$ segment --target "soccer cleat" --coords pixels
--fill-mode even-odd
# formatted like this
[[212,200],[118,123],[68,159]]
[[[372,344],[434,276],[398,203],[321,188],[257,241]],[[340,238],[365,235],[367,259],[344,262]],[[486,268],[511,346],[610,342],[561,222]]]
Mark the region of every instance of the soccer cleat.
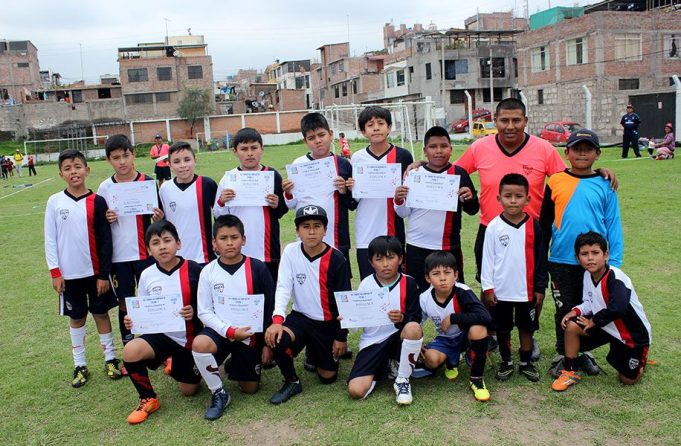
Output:
[[541,356],[541,351],[538,343],[534,337],[532,339],[532,346],[531,361],[533,362],[538,362]]
[[158,410],[160,406],[157,398],[153,397],[145,398],[139,400],[138,407],[128,416],[127,420],[129,424],[138,424],[144,422],[148,417],[152,413]]
[[120,361],[117,359],[113,359],[105,362],[105,371],[107,375],[110,379],[115,380],[122,378],[123,375],[119,367]]
[[402,405],[408,405],[412,403],[413,399],[411,392],[411,388],[409,380],[404,378],[398,378],[394,383],[394,389],[396,396],[396,400],[397,404]]
[[215,420],[221,417],[229,404],[230,404],[231,398],[230,394],[223,388],[221,388],[212,393],[211,405],[206,410],[204,415],[205,419],[210,420]]
[[495,376],[497,380],[504,381],[509,380],[514,373],[514,367],[512,362],[501,362]]
[[573,371],[561,370],[561,374],[552,384],[551,388],[555,391],[565,391],[571,386],[580,382],[581,378],[577,373]]
[[480,380],[472,381],[472,379],[469,383],[469,385],[474,394],[475,399],[479,401],[488,401],[490,398],[490,394],[484,382],[481,378]]
[[71,382],[72,387],[77,388],[82,387],[86,383],[89,376],[89,372],[86,366],[76,366],[73,373],[73,378]]
[[299,380],[298,382],[285,382],[278,392],[273,395],[269,401],[273,404],[279,404],[283,403],[287,401],[292,397],[302,392],[302,386]]
[[539,373],[532,362],[528,362],[527,364],[523,364],[519,365],[518,373],[526,377],[529,381],[536,382],[540,380],[540,376]]
[[549,369],[549,373],[554,379],[559,377],[561,373],[561,369],[562,370],[565,368],[564,361],[564,356],[562,355],[557,355],[552,361],[551,365]]
[[601,369],[597,364],[593,356],[588,351],[579,356],[578,365],[579,369],[583,370],[586,374],[590,376],[594,376],[599,374]]
[[165,375],[170,375],[172,371],[172,357],[168,357],[165,361],[165,365],[164,372]]
[[449,368],[445,367],[444,374],[447,379],[451,381],[455,380],[458,377],[459,373],[458,368],[456,367]]

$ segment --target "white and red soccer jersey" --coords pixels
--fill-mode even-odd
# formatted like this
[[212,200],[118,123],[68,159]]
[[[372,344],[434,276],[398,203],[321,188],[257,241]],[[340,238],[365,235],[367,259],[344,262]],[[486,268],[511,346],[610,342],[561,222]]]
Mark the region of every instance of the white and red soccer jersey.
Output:
[[[359,341],[359,349],[361,350],[371,345],[379,343],[384,341],[394,333],[400,330],[409,322],[421,323],[421,311],[419,303],[419,298],[418,287],[415,280],[410,276],[399,273],[399,279],[389,288],[390,302],[399,302],[399,310],[404,314],[404,318],[401,323],[374,327],[365,327]],[[381,284],[374,274],[363,279],[358,288],[359,291],[368,291],[385,287],[385,285]]]
[[486,226],[491,220],[502,212],[502,208],[497,199],[500,182],[504,175],[511,173],[523,174],[528,180],[530,188],[529,193],[531,200],[526,210],[535,219],[539,218],[544,191],[545,178],[565,169],[566,165],[555,148],[548,142],[542,139],[531,135],[527,135],[524,143],[512,154],[508,154],[499,143],[497,135],[490,135],[474,142],[455,163],[465,169],[470,174],[478,170],[480,181],[480,205],[481,209],[480,222]]
[[165,333],[164,334],[180,345],[186,348],[191,348],[194,337],[201,331],[202,325],[197,313],[197,291],[201,266],[195,262],[181,258],[179,264],[170,271],[165,271],[156,263],[148,267],[142,272],[138,285],[138,296],[168,295],[180,295],[182,299],[182,306],[192,305],[194,313],[193,319],[185,322],[185,331]]
[[583,303],[574,308],[579,315],[592,316],[593,322],[607,333],[629,347],[642,346],[647,346],[651,343],[652,335],[651,327],[630,278],[618,268],[611,266],[598,283],[594,283],[590,273],[585,271],[583,281]]
[[475,188],[470,178],[463,168],[449,164],[442,172],[435,172],[424,166],[417,168],[433,173],[448,175],[460,175],[460,187],[470,187],[474,198],[460,204],[457,212],[412,208],[406,206],[406,200],[395,204],[395,210],[398,216],[409,219],[407,227],[407,243],[417,247],[434,250],[449,250],[460,246],[461,218],[461,209],[470,215],[477,213],[479,209],[479,204]]
[[44,220],[45,249],[47,264],[53,278],[61,276],[67,280],[96,276],[100,279],[108,280],[111,269],[112,250],[111,231],[110,226],[106,219],[107,204],[104,198],[90,191],[86,194],[76,198],[65,190],[52,195],[47,202]]
[[[364,199],[354,200],[356,204],[355,229],[355,241],[357,249],[366,249],[371,241],[378,236],[385,235],[396,236],[404,247],[405,241],[405,232],[403,218],[396,214],[392,197],[385,199]],[[351,161],[353,165],[366,164],[389,164],[400,163],[403,175],[408,166],[414,161],[410,152],[400,147],[391,145],[388,151],[378,157],[371,152],[368,147],[355,152],[352,156]]]
[[[140,260],[146,260],[148,256],[145,244],[145,231],[151,223],[151,215],[139,215],[135,216],[121,216],[117,217],[117,221],[111,224],[111,228],[113,244],[113,262],[116,263]],[[103,197],[107,202],[110,208],[111,202],[111,186],[117,182],[113,175],[102,182],[99,187],[97,194]],[[139,172],[133,181],[153,181],[155,180],[151,177]]]
[[[491,322],[491,317],[488,311],[476,296],[471,289],[464,284],[456,282],[449,297],[442,303],[438,302],[435,296],[435,291],[432,287],[420,294],[420,306],[422,313],[422,325],[429,319],[434,323],[436,332],[438,336],[444,336],[450,338],[454,338],[460,335],[473,325],[481,325],[488,326]],[[442,331],[441,324],[445,318],[450,318],[451,324],[447,332]]]
[[[279,219],[289,211],[283,196],[282,177],[275,169],[267,166],[262,166],[261,171],[274,171],[274,192],[279,198],[279,203],[276,209],[266,206],[229,206],[229,202],[225,204],[220,201],[220,197],[226,186],[226,181],[224,177],[217,186],[216,199],[213,211],[215,217],[231,214],[237,216],[243,223],[245,228],[246,244],[241,250],[244,255],[258,259],[264,262],[276,261],[280,259],[281,253]],[[232,170],[240,170],[238,167]]]
[[213,180],[207,177],[195,175],[191,183],[177,183],[176,179],[164,182],[160,189],[160,197],[162,206],[166,219],[175,225],[181,241],[181,248],[178,252],[178,255],[204,265],[216,257],[212,249],[212,208],[215,201],[217,186]]
[[204,267],[200,275],[198,289],[198,316],[204,325],[212,329],[225,337],[230,337],[238,327],[228,320],[221,319],[215,312],[215,301],[223,303],[226,295],[237,296],[263,294],[265,298],[263,329],[270,325],[274,302],[274,285],[269,271],[262,261],[245,256],[242,261],[234,265],[226,265],[217,258]]
[[498,301],[521,302],[531,302],[534,298],[533,292],[544,293],[548,282],[546,255],[541,229],[537,221],[526,214],[524,219],[519,224],[514,224],[507,220],[502,214],[491,221],[486,229],[483,248],[483,257],[481,273],[481,284],[483,292],[493,291]]

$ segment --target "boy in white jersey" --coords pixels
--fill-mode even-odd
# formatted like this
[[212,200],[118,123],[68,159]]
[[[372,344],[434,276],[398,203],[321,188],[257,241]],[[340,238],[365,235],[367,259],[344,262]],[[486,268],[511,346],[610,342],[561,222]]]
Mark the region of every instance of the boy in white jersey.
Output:
[[264,344],[263,332],[252,333],[250,326],[235,326],[224,313],[217,314],[216,304],[224,303],[225,296],[263,295],[264,299],[263,329],[269,327],[274,301],[274,284],[265,264],[257,259],[248,257],[242,254],[242,248],[247,242],[243,224],[235,215],[225,215],[217,218],[213,226],[213,249],[220,256],[204,267],[200,275],[198,294],[198,315],[205,327],[195,339],[192,347],[194,359],[198,369],[212,393],[211,405],[205,412],[205,419],[212,420],[220,418],[231,400],[230,395],[224,387],[218,370],[219,364],[231,353],[230,365],[225,365],[230,380],[238,381],[240,390],[245,393],[252,394],[258,391],[262,362],[268,363],[272,357],[272,350]]
[[391,297],[391,302],[400,302],[400,308],[390,310],[388,314],[392,324],[381,326],[364,328],[359,342],[360,348],[348,378],[348,393],[354,399],[364,399],[373,391],[377,379],[383,379],[388,372],[390,360],[400,360],[394,387],[397,403],[401,405],[411,404],[412,400],[411,388],[409,380],[422,346],[423,334],[419,323],[421,319],[418,290],[415,279],[400,272],[403,255],[403,247],[396,237],[382,235],[372,240],[368,247],[368,254],[375,273],[361,281],[358,289],[362,291],[388,287]]
[[[122,341],[124,345],[132,339],[133,335],[125,328],[124,317],[127,313],[124,299],[135,295],[137,285],[142,271],[153,263],[153,258],[148,255],[144,241],[144,235],[146,230],[152,222],[152,215],[123,216],[119,218],[113,209],[108,209],[106,213],[107,220],[111,225],[113,249],[111,282],[113,286],[113,290],[118,300],[118,318]],[[135,181],[154,181],[154,178],[139,172],[135,168],[135,151],[127,136],[119,134],[108,138],[105,147],[105,153],[108,161],[115,173],[100,184],[98,192],[111,206],[113,184]],[[156,208],[153,215],[159,220],[162,212]]]
[[[338,310],[332,293],[339,291],[347,291],[351,289],[347,263],[343,254],[323,241],[328,226],[328,218],[324,209],[315,205],[309,205],[297,210],[295,219],[296,232],[301,241],[290,243],[283,251],[275,297],[275,307],[270,327],[266,330],[265,339],[268,346],[273,349],[275,360],[284,378],[283,387],[269,399],[272,404],[280,404],[302,391],[302,387],[292,360],[305,346],[322,384],[332,384],[337,378],[338,360],[347,350],[347,329],[341,329],[338,319]],[[293,303],[292,311],[286,316],[287,306],[292,297]]]
[[428,369],[436,369],[445,363],[445,376],[452,381],[458,377],[458,364],[460,353],[466,344],[470,345],[471,368],[469,386],[477,401],[486,401],[491,398],[483,378],[488,348],[487,327],[491,322],[490,314],[467,285],[457,282],[457,263],[454,255],[444,251],[437,251],[427,256],[425,262],[426,278],[431,287],[420,295],[420,305],[423,315],[423,323],[429,319],[434,323],[437,335],[426,347],[423,352],[423,362]]
[[564,367],[559,377],[551,384],[554,391],[563,391],[582,380],[576,372],[578,365],[578,354],[606,344],[611,346],[606,360],[618,371],[618,380],[624,385],[633,385],[639,381],[644,371],[651,339],[651,327],[629,277],[617,268],[608,264],[609,256],[608,243],[601,234],[592,231],[578,235],[573,247],[581,265],[585,270],[583,278],[583,302],[566,314],[561,324],[565,331],[565,354]]
[[497,335],[500,356],[502,360],[496,374],[497,380],[506,381],[515,373],[511,353],[511,332],[514,325],[518,328],[520,343],[520,360],[518,372],[534,383],[539,380],[540,376],[532,361],[532,335],[538,328],[539,312],[543,301],[548,280],[546,256],[541,229],[537,221],[523,211],[530,201],[528,179],[520,174],[512,173],[504,176],[500,182],[498,199],[504,211],[491,221],[486,230],[483,248],[481,283],[484,301],[492,316]]
[[239,166],[229,172],[242,171],[272,171],[274,176],[274,191],[265,197],[268,206],[230,206],[230,201],[236,197],[236,191],[227,187],[227,178],[223,178],[218,185],[213,213],[216,217],[229,214],[237,216],[244,224],[245,230],[245,236],[247,241],[242,250],[244,255],[263,261],[268,268],[274,282],[276,283],[281,252],[280,237],[280,225],[279,220],[289,211],[283,196],[282,177],[276,169],[261,164],[261,159],[264,152],[262,138],[258,131],[252,128],[243,128],[236,133],[233,140],[233,151],[239,162]]
[[53,287],[60,297],[60,314],[70,316],[70,333],[74,363],[72,386],[78,388],[85,384],[89,375],[85,354],[86,317],[89,310],[94,318],[105,358],[105,371],[110,379],[120,379],[121,375],[115,353],[109,310],[117,305],[115,297],[110,291],[110,278],[112,249],[111,230],[105,216],[107,205],[104,199],[87,188],[84,182],[90,171],[83,153],[70,149],[61,153],[58,161],[60,177],[68,184],[66,189],[51,196],[47,202],[44,221],[45,247],[46,259],[51,274]]

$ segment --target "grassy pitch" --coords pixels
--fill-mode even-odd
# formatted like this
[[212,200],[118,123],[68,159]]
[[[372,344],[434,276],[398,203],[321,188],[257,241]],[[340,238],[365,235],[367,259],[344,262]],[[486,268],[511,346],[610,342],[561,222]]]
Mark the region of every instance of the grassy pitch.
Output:
[[[159,371],[150,374],[162,407],[140,426],[129,426],[125,420],[138,398],[128,378],[113,383],[106,378],[93,320],[88,320],[87,355],[91,377],[84,389],[72,389],[69,383],[72,369],[67,320],[57,315],[57,301],[44,260],[42,223],[46,198],[65,187],[55,165],[39,166],[37,178],[15,177],[0,183],[0,225],[2,232],[0,264],[3,310],[0,314],[0,420],[0,436],[5,444],[215,444],[229,442],[241,444],[533,444],[676,444],[681,427],[680,381],[674,371],[681,366],[681,333],[678,329],[681,252],[679,199],[681,192],[678,160],[660,162],[647,159],[620,161],[618,148],[606,149],[596,165],[614,169],[620,181],[619,195],[625,235],[624,271],[631,277],[653,328],[653,343],[649,357],[659,363],[649,366],[639,386],[625,387],[616,383],[616,372],[605,362],[606,348],[595,350],[595,356],[608,374],[584,378],[581,384],[560,395],[551,391],[548,374],[537,384],[516,375],[508,382],[498,383],[493,376],[497,354],[492,354],[484,376],[493,399],[484,405],[475,401],[467,387],[468,369],[463,364],[458,381],[448,382],[443,376],[413,381],[414,404],[406,408],[396,407],[391,384],[382,382],[367,401],[351,401],[344,390],[352,361],[342,361],[339,381],[327,387],[297,364],[305,392],[278,408],[267,402],[281,384],[278,369],[263,372],[261,392],[251,396],[240,394],[234,383],[226,382],[233,399],[224,417],[213,423],[202,419],[210,394],[204,387],[196,397],[182,398],[174,382]],[[224,171],[237,165],[235,157],[228,152],[200,153],[196,172],[219,180]],[[538,338],[544,355],[538,365],[545,372],[553,355],[553,299],[547,295]],[[284,165],[306,151],[301,144],[266,148],[264,162],[284,173]],[[474,277],[473,244],[479,218],[464,216],[462,234],[467,277]],[[86,183],[95,191],[102,180],[113,173],[106,161],[91,162],[92,172]],[[295,239],[291,211],[282,220],[282,238],[285,243]],[[153,173],[151,159],[141,157],[136,165],[142,172]],[[358,333],[352,333],[349,344],[357,352]],[[459,157],[465,147],[457,147],[452,159]],[[120,335],[114,327],[114,336],[120,348]],[[429,325],[425,341],[434,334]],[[110,314],[116,328],[116,310]]]

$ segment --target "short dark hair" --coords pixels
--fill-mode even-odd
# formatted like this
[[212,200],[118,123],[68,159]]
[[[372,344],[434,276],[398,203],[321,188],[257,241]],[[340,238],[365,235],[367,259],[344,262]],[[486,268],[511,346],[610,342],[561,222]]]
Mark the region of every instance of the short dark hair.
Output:
[[373,118],[382,119],[386,122],[389,127],[393,126],[392,125],[392,119],[390,111],[382,107],[378,106],[368,106],[361,112],[358,118],[358,122],[360,130],[364,132],[366,123]]
[[237,148],[238,144],[242,143],[255,142],[259,143],[262,147],[263,143],[262,137],[258,131],[254,128],[244,127],[238,131],[235,135],[233,139],[232,145],[233,149]]
[[605,254],[608,249],[608,243],[606,239],[600,234],[593,231],[589,231],[585,233],[580,233],[577,237],[574,244],[575,253],[578,257],[580,248],[586,245],[599,245]]
[[321,128],[330,131],[330,128],[327,120],[322,114],[317,112],[313,112],[305,115],[301,120],[301,130],[303,137],[306,137],[307,133]]
[[374,238],[368,245],[368,256],[370,260],[376,255],[385,255],[392,253],[403,257],[404,252],[403,247],[399,239],[394,236],[382,235]]
[[345,134],[344,132],[340,132],[339,135],[339,137],[343,138],[344,136],[345,138]]
[[424,149],[428,144],[430,137],[446,137],[451,144],[451,139],[446,129],[440,126],[433,126],[425,133],[424,140]]
[[527,179],[524,175],[516,173],[510,173],[503,176],[499,184],[499,193],[501,193],[503,186],[510,185],[522,186],[525,190],[526,193],[529,193],[529,183]]
[[151,239],[153,236],[157,236],[161,237],[163,232],[169,232],[174,239],[179,242],[180,240],[177,230],[174,224],[169,221],[165,219],[163,219],[152,223],[147,229],[145,233],[145,244],[148,248]]
[[58,160],[58,166],[61,171],[63,161],[70,160],[80,159],[83,162],[85,166],[87,166],[87,162],[86,158],[83,153],[75,149],[67,149],[60,153]]
[[213,226],[212,234],[214,239],[217,235],[219,230],[224,227],[231,228],[237,228],[238,232],[243,236],[245,235],[245,230],[243,222],[235,215],[228,214],[220,216],[214,221]]
[[450,268],[457,272],[457,262],[455,257],[452,253],[445,251],[436,251],[426,256],[424,263],[424,270],[426,275],[430,273],[434,268],[441,267]]
[[105,144],[105,154],[108,159],[112,151],[117,150],[129,151],[134,154],[134,149],[129,138],[125,135],[121,134],[117,134],[108,138]]
[[524,103],[520,99],[514,98],[506,98],[501,101],[497,104],[496,109],[495,115],[498,115],[501,110],[515,110],[519,109],[522,110],[523,116],[526,116],[526,108]]
[[195,159],[195,153],[190,143],[189,143],[185,141],[177,141],[170,146],[168,153],[168,158],[169,158],[174,154],[180,151],[184,150],[188,150],[192,155]]

